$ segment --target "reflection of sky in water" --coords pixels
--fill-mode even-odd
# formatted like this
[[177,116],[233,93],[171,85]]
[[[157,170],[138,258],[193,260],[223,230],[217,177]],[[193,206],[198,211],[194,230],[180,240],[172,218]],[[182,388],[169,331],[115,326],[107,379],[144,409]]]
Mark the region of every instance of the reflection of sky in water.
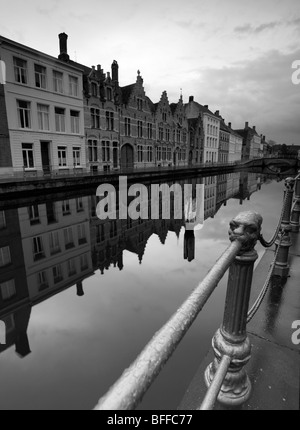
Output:
[[[206,220],[203,229],[196,232],[196,258],[191,264],[183,259],[184,228],[179,239],[170,231],[164,246],[156,235],[149,239],[142,266],[138,261],[138,256],[128,252],[124,253],[124,271],[112,268],[102,276],[99,271],[84,282],[85,297],[78,298],[74,287],[34,307],[30,319],[28,334],[32,354],[21,361],[11,348],[0,355],[1,374],[0,409],[73,409],[91,409],[112,384],[130,364],[154,334],[177,309],[229,244],[228,239],[229,221],[240,211],[255,210],[264,216],[263,232],[267,239],[272,235],[278,220],[282,202],[283,184],[274,182],[262,187],[262,191],[253,194],[250,201],[245,201],[242,207],[236,199],[229,200],[226,207],[222,207],[213,219]],[[175,409],[202,359],[210,346],[212,336],[222,321],[226,284],[225,279],[212,297],[171,360],[146,396],[142,408]],[[263,247],[257,246],[261,255]]]

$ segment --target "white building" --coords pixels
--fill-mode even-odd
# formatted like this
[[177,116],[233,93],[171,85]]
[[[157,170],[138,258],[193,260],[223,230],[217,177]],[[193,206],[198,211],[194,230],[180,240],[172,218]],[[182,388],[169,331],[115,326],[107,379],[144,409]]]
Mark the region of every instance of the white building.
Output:
[[232,131],[231,123],[229,123],[228,126],[230,129],[229,151],[229,156],[228,161],[231,162],[241,161],[242,157],[243,138],[237,133],[233,130]]
[[84,127],[84,113],[82,91],[82,71],[74,66],[5,38],[0,37],[0,57],[6,66],[6,83],[4,87],[13,169],[14,173],[18,172],[33,175],[47,173],[51,170],[61,173],[82,171],[86,169],[86,157]]
[[220,127],[221,119],[210,111],[208,105],[203,106],[195,101],[193,96],[191,96],[187,105],[186,103],[185,110],[187,119],[192,119],[199,118],[199,115],[201,115],[203,121],[204,135],[203,160],[204,163],[215,162],[219,162],[219,149]]

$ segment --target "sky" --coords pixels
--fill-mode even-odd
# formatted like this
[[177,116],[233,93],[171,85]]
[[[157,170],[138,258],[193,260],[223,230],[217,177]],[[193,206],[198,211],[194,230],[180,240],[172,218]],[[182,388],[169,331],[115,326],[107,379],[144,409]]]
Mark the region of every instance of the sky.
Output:
[[155,103],[159,101],[163,91],[167,91],[170,103],[178,102],[182,90],[184,102],[188,102],[191,95],[201,104],[208,105],[213,112],[219,110],[226,122],[231,122],[234,129],[243,128],[246,121],[269,140],[289,144],[300,144],[300,85],[292,84],[293,62],[300,59],[300,0],[193,0],[87,0],[83,1],[73,0],[1,0],[1,12],[0,35],[56,57],[59,53],[58,34],[64,32],[69,35],[68,46],[70,58],[88,66],[100,64],[106,73],[110,71],[113,59],[119,62],[119,76],[121,87],[136,82],[137,70],[141,71],[147,96]]

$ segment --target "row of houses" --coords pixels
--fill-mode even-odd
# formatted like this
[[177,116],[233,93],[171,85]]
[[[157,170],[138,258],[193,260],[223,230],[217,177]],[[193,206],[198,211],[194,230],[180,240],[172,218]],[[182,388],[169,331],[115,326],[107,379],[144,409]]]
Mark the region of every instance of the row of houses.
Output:
[[263,138],[247,122],[244,130],[233,130],[231,123],[226,125],[219,111],[213,113],[207,105],[201,105],[191,96],[186,104],[181,94],[177,103],[170,103],[167,92],[163,92],[159,102],[153,103],[145,92],[144,82],[139,70],[134,84],[123,87],[119,85],[119,67],[117,62],[113,61],[110,72],[104,73],[101,65],[88,67],[71,60],[68,54],[67,43],[68,36],[63,32],[59,37],[60,55],[56,58],[0,36],[1,77],[0,82],[0,176],[8,176],[20,173],[29,175],[38,172],[75,173],[108,171],[137,168],[177,166],[190,166],[201,163],[232,162],[261,156]]

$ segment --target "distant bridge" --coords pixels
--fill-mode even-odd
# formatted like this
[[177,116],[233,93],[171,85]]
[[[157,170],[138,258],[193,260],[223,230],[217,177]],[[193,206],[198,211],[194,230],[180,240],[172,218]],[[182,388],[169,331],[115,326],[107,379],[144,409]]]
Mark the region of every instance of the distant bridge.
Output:
[[271,173],[285,173],[291,169],[295,169],[300,168],[300,161],[296,156],[294,157],[285,158],[281,157],[274,157],[260,158],[247,161],[242,164],[246,167],[264,169]]

